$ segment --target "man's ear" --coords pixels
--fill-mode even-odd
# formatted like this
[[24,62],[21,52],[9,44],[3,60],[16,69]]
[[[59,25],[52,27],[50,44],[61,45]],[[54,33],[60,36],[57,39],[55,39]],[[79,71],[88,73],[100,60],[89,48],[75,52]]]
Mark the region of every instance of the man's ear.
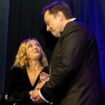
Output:
[[63,13],[59,11],[56,16],[61,22],[64,16]]

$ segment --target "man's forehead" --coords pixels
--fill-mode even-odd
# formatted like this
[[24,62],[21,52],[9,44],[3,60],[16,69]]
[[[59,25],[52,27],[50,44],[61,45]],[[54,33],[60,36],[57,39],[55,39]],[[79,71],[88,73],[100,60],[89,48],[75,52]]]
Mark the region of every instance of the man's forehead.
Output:
[[48,10],[47,10],[44,15],[44,19],[45,18],[50,15]]
[[44,21],[47,22],[49,17],[50,16],[49,11],[46,11],[44,15]]

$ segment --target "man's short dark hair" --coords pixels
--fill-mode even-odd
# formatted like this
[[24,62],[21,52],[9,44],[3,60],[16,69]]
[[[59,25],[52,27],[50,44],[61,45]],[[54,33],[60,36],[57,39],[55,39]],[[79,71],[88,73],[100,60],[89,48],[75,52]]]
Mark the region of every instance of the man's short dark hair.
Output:
[[54,1],[56,2],[52,2],[52,3],[48,5],[43,8],[42,12],[43,16],[47,10],[48,10],[50,14],[55,14],[59,12],[60,11],[63,13],[66,19],[69,19],[73,17],[72,14],[71,10],[69,6],[69,4],[68,6],[65,2],[59,1]]

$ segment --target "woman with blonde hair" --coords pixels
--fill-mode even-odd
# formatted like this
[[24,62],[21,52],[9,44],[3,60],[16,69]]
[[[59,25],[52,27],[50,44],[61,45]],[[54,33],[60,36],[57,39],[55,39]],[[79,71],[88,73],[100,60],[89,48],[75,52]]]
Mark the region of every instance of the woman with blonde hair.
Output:
[[29,92],[35,88],[37,84],[41,81],[45,81],[48,80],[49,77],[48,72],[48,62],[45,54],[39,42],[34,38],[28,38],[21,43],[17,53],[16,58],[13,65],[11,69],[12,69],[10,73],[10,77],[8,83],[8,97],[6,97],[7,102],[8,104],[10,103],[18,105],[34,105],[34,104],[30,99],[30,97]]

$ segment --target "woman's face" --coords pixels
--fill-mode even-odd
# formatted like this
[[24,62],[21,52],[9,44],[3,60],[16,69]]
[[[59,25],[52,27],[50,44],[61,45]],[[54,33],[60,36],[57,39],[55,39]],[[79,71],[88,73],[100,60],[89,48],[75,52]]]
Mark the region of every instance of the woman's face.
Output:
[[41,55],[41,50],[40,46],[38,42],[34,40],[30,40],[29,42],[28,40],[28,43],[26,47],[26,51],[27,57],[31,60],[36,60],[34,59],[38,60],[39,60],[39,59]]

